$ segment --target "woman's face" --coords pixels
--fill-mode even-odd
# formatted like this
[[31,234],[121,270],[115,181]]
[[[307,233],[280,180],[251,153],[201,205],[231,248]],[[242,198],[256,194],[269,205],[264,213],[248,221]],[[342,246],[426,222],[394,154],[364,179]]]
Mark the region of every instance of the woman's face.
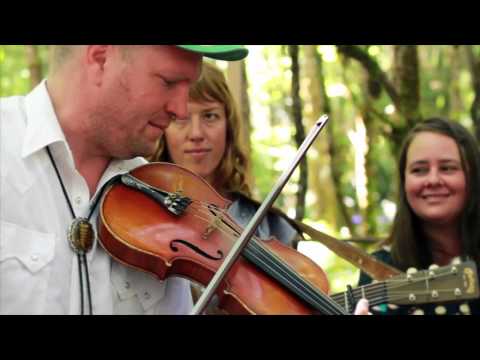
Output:
[[416,215],[426,223],[431,224],[456,225],[465,206],[467,194],[465,173],[462,164],[458,146],[452,138],[441,134],[430,132],[421,132],[415,136],[408,149],[407,154],[405,173],[405,191],[408,203]]
[[215,172],[220,163],[225,152],[226,144],[227,123],[225,107],[223,104],[215,101],[211,102],[194,102],[190,101],[188,104],[188,117],[184,119],[178,119],[172,122],[165,132],[166,145],[174,163],[182,166],[196,173],[212,184],[215,178]]

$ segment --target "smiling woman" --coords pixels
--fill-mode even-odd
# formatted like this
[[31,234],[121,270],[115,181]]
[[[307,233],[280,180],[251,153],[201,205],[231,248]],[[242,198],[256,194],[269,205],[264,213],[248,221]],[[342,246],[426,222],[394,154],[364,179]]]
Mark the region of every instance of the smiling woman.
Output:
[[[398,169],[400,174],[398,209],[391,234],[384,245],[391,245],[391,251],[383,250],[378,251],[374,255],[404,271],[409,268],[426,269],[432,264],[447,265],[456,257],[473,258],[479,265],[480,255],[480,231],[478,225],[480,218],[479,188],[480,184],[480,155],[477,143],[471,134],[463,127],[457,123],[438,118],[433,118],[420,123],[410,131],[405,140],[400,155]],[[480,305],[478,300],[471,303],[468,312],[480,314]],[[365,274],[361,274],[360,285],[372,281]],[[422,311],[426,313],[435,313],[435,309],[427,305]],[[401,313],[408,313],[411,309],[403,308]]]

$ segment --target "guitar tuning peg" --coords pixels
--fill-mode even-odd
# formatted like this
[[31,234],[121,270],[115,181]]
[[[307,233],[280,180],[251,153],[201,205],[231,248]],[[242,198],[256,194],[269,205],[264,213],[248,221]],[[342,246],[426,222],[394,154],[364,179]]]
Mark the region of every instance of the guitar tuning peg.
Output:
[[417,269],[412,267],[410,268],[408,268],[406,272],[407,276],[406,277],[408,281],[412,281],[412,275],[416,273],[417,273]]
[[456,257],[452,259],[451,262],[452,265],[458,265],[462,263],[460,262],[462,262],[460,257]]
[[423,310],[418,308],[412,312],[412,315],[423,315],[425,314]]
[[471,314],[470,307],[467,303],[463,303],[465,304],[461,304],[459,308],[461,313],[464,315],[469,315]]
[[429,266],[429,270],[435,270],[439,268],[440,267],[436,264],[433,264]]
[[440,306],[435,307],[435,314],[438,315],[445,315],[447,312],[447,310],[445,306],[440,305]]
[[409,274],[414,274],[418,272],[418,270],[416,268],[412,267],[411,267],[407,269],[406,273]]

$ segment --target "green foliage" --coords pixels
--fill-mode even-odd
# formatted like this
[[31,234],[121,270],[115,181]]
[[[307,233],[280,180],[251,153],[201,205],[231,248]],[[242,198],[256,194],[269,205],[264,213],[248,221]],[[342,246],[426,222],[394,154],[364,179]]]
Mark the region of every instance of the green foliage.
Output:
[[[28,93],[31,89],[31,84],[30,73],[27,62],[25,45],[0,45],[0,96],[22,95]],[[42,65],[42,73],[46,75],[48,68],[48,46],[40,46],[36,46],[38,52],[39,60]]]
[[26,59],[24,46],[16,45],[0,45],[0,95],[3,96],[19,95],[27,93],[30,89],[30,85],[29,72]]

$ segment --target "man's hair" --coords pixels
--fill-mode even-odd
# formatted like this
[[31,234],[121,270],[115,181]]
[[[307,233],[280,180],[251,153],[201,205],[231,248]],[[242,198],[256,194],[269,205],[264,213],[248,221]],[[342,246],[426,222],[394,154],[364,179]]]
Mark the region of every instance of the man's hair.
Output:
[[55,73],[71,56],[74,51],[74,45],[51,45],[50,50],[50,59],[49,63],[50,73]]
[[431,250],[423,232],[420,220],[408,203],[405,191],[405,173],[408,150],[413,140],[419,133],[426,132],[441,134],[454,140],[459,150],[462,168],[465,173],[466,183],[466,203],[460,217],[460,231],[462,255],[467,255],[477,261],[480,261],[480,228],[478,224],[480,220],[480,155],[477,142],[473,136],[460,124],[439,118],[431,118],[416,125],[407,135],[403,143],[398,164],[399,181],[398,194],[398,207],[390,237],[386,240],[386,244],[392,244],[391,252],[394,263],[400,270],[405,270],[410,267],[425,268],[433,262]]
[[[75,51],[80,45],[52,45],[50,48],[50,57],[49,61],[50,69],[50,73],[53,74],[59,69],[67,62],[68,62],[73,55]],[[122,57],[125,61],[129,61],[132,57],[132,53],[137,45],[116,45],[120,50]]]
[[[226,147],[224,155],[215,173],[214,182],[215,186],[220,190],[228,193],[235,192],[240,192],[251,197],[249,182],[250,164],[243,146],[244,142],[242,138],[244,125],[238,111],[237,106],[228,86],[224,75],[220,69],[206,61],[203,65],[201,77],[193,86],[190,90],[189,97],[189,101],[206,102],[217,101],[225,106],[227,122]],[[163,137],[156,152],[151,159],[153,161],[160,161],[173,162],[166,145]]]

